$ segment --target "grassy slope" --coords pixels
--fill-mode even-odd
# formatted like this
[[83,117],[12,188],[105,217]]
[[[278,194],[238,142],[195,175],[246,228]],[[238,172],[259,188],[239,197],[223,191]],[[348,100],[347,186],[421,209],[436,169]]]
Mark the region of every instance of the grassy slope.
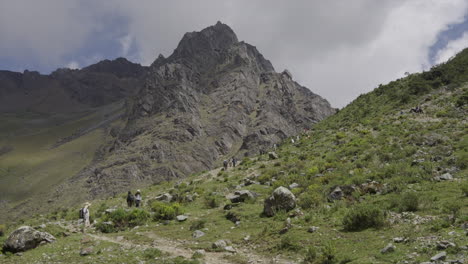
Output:
[[90,163],[104,136],[102,129],[98,129],[59,146],[54,146],[60,139],[70,136],[78,131],[91,126],[106,118],[111,113],[115,112],[119,107],[115,104],[104,108],[91,110],[87,112],[64,116],[59,114],[51,115],[27,113],[23,114],[3,114],[0,118],[0,146],[7,146],[12,150],[0,156],[0,187],[1,199],[8,202],[8,207],[23,206],[24,202],[33,201],[33,207],[41,206],[33,200],[42,200],[44,196],[58,185],[77,173]]
[[[435,68],[428,73],[416,74],[380,87],[371,93],[361,96],[334,116],[320,123],[293,145],[287,141],[278,149],[279,159],[270,161],[266,155],[244,160],[240,167],[221,173],[217,170],[190,177],[181,184],[171,182],[149,187],[142,192],[146,201],[159,194],[170,191],[174,194],[198,193],[199,197],[194,202],[182,203],[182,209],[190,218],[181,224],[171,220],[167,225],[151,220],[136,230],[128,229],[108,236],[124,236],[126,240],[136,243],[150,245],[152,240],[145,234],[149,233],[186,241],[186,247],[210,249],[211,243],[218,239],[229,239],[238,247],[248,247],[266,255],[280,254],[298,261],[302,260],[310,247],[316,248],[318,259],[327,253],[342,261],[348,260],[352,263],[397,263],[405,260],[419,264],[439,252],[435,247],[435,241],[446,240],[456,243],[457,247],[447,250],[449,259],[466,258],[466,253],[459,247],[467,244],[466,236],[460,225],[468,221],[468,197],[462,193],[462,188],[467,189],[468,139],[467,129],[468,73],[468,49],[449,63]],[[279,234],[288,215],[282,212],[271,218],[262,217],[263,201],[278,186],[287,186],[294,182],[300,184],[293,191],[299,198],[299,204],[304,215],[292,218],[293,228],[283,235]],[[65,253],[67,258],[61,256],[51,249],[70,246],[79,247],[76,241],[81,235],[75,234],[58,242],[25,253],[22,258],[12,257],[5,260],[26,262],[38,259],[43,252],[54,252],[53,261],[76,261],[105,262],[123,254],[140,257],[143,250],[125,250],[117,254],[104,252],[84,258],[78,257],[77,250]],[[379,229],[371,228],[355,232],[344,231],[343,217],[359,205],[374,206],[385,213],[386,225]],[[225,218],[224,205],[229,203],[224,197],[248,176],[256,180],[273,182],[273,186],[253,184],[242,188],[259,192],[259,198],[231,209],[241,220],[239,227]],[[343,201],[327,202],[326,195],[337,185],[359,185],[374,180],[385,186],[386,194],[373,194],[356,191]],[[125,193],[121,196],[93,202],[91,209],[93,218],[102,221],[102,212],[104,208],[125,206]],[[25,223],[40,224],[54,218],[69,220],[76,218],[77,208],[53,213],[45,218],[30,219]],[[395,252],[384,255],[379,251],[395,237],[406,237],[408,242],[396,244]],[[190,227],[204,219],[206,236],[193,240]],[[405,202],[404,197],[418,198],[416,212],[402,213],[411,202]],[[448,171],[456,180],[437,182],[432,179]],[[408,113],[415,105],[423,106],[424,114]],[[309,226],[319,226],[316,233],[307,233]],[[242,239],[250,234],[249,242]],[[213,200],[214,208],[208,205]],[[132,259],[130,263],[139,261]]]

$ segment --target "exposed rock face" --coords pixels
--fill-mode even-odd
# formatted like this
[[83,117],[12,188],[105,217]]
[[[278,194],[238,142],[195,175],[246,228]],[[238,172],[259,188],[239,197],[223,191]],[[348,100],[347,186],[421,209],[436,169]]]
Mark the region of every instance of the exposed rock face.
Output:
[[89,186],[94,194],[122,191],[135,183],[146,184],[176,177],[182,177],[195,172],[210,169],[221,164],[222,159],[237,156],[257,154],[271,148],[274,144],[290,136],[297,134],[335,112],[327,101],[294,81],[288,71],[276,73],[271,63],[262,56],[254,46],[238,41],[237,37],[229,26],[218,23],[199,32],[186,33],[174,52],[168,59],[160,55],[150,67],[142,88],[129,109],[127,125],[116,138],[114,146],[108,148],[109,158],[97,166],[88,181]]
[[55,241],[55,237],[46,232],[41,232],[36,230],[31,227],[27,226],[23,226],[11,233],[4,245],[4,250],[9,251],[14,253],[24,251],[35,248],[40,244],[44,242],[46,243],[50,243]]
[[265,200],[264,204],[264,208],[263,212],[265,215],[270,217],[275,215],[277,211],[283,210],[286,211],[290,211],[296,207],[296,199],[293,193],[286,188],[281,186],[274,190],[271,196]]

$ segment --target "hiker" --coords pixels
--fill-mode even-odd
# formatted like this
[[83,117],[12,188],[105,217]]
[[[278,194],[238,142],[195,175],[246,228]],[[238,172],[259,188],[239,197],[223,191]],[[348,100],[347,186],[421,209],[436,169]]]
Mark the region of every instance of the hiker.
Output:
[[127,199],[127,203],[128,207],[132,207],[135,201],[135,197],[134,196],[131,192],[132,191],[128,191]]
[[141,201],[142,199],[140,190],[137,190],[136,194],[135,192],[135,205],[137,208],[140,207]]
[[275,144],[273,146],[275,152],[277,149],[277,144]]
[[223,163],[224,170],[226,171],[228,167],[228,161],[226,160],[224,160]]
[[88,202],[86,202],[80,212],[80,218],[82,218],[84,223],[83,230],[83,232],[85,232],[85,228],[90,226],[90,215],[89,206],[92,205]]
[[233,167],[235,167],[237,162],[237,160],[234,156],[232,159],[232,163]]

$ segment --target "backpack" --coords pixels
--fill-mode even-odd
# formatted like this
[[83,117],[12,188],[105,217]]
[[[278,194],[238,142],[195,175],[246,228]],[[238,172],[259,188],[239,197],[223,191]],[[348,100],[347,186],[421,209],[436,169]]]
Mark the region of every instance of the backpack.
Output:
[[84,219],[84,208],[81,208],[79,211],[79,217],[80,219]]

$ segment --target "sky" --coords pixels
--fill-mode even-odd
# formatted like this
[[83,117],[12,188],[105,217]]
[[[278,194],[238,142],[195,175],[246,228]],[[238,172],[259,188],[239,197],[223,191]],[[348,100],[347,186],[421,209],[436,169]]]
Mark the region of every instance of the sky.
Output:
[[62,67],[81,68],[104,59],[123,57],[143,65],[150,65],[160,53],[167,57],[172,53],[185,32],[198,31],[219,21],[229,25],[236,33],[239,39],[255,46],[274,66],[277,72],[287,69],[292,73],[293,79],[325,98],[335,107],[343,107],[363,93],[369,92],[379,85],[404,76],[405,71],[412,73],[430,69],[433,65],[445,62],[468,45],[468,0],[355,0],[351,1],[331,0],[298,0],[294,1],[274,0],[200,0],[196,1],[124,0],[97,1],[93,0],[1,0],[0,5],[0,69],[13,71],[36,70],[45,74]]

